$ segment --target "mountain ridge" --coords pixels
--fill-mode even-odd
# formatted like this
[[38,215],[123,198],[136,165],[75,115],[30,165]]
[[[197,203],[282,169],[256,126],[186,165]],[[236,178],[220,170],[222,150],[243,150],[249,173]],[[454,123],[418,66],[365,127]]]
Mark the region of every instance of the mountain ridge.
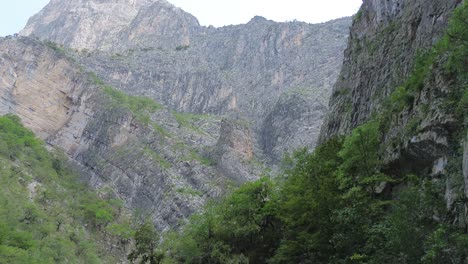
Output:
[[[82,0],[78,1],[50,1],[40,12],[29,19],[24,29],[19,32],[20,35],[27,36],[33,35],[71,48],[93,50],[97,49],[119,51],[137,47],[147,47],[149,44],[147,40],[138,39],[145,36],[141,36],[137,33],[143,28],[151,25],[157,36],[171,35],[167,41],[156,40],[157,44],[152,46],[172,47],[188,45],[194,36],[206,34],[213,30],[238,26],[244,26],[250,23],[259,22],[288,23],[304,23],[310,25],[317,25],[332,22],[343,18],[332,19],[321,23],[308,23],[299,21],[289,22],[277,22],[257,15],[246,23],[217,27],[200,25],[197,18],[180,8],[165,0],[145,0],[139,1],[129,0],[114,2],[91,0]],[[91,35],[97,32],[102,35],[103,39],[97,39]],[[120,38],[120,42],[127,42],[122,45],[112,41],[115,37]],[[133,28],[140,28],[132,33],[127,30]],[[51,31],[50,26],[56,24],[56,28]],[[174,35],[183,35],[183,38],[175,38]],[[172,18],[170,23],[164,22],[169,19],[168,15]],[[105,30],[105,24],[111,30]],[[127,10],[126,16],[121,12]],[[150,21],[150,19],[157,19],[157,21]],[[116,19],[112,17],[119,14]],[[157,27],[162,27],[160,32]],[[56,10],[58,7],[61,11]]]

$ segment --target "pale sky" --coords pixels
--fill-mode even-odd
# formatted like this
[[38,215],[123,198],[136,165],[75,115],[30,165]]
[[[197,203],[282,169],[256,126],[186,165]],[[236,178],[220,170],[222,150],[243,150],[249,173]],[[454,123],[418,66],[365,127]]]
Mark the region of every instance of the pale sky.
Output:
[[[202,25],[212,25],[217,27],[226,25],[246,23],[256,15],[262,16],[275,21],[288,21],[297,20],[312,23],[324,22],[333,19],[346,16],[350,16],[356,13],[363,0],[167,0],[197,17]],[[48,0],[0,0],[0,36],[10,35],[19,32],[25,25],[29,17],[36,13],[50,1]]]
[[201,24],[206,26],[211,25],[218,27],[226,25],[246,23],[256,15],[262,16],[268,19],[280,22],[296,20],[312,23],[319,23],[342,17],[355,15],[362,3],[362,0],[168,0],[168,1],[190,13],[197,17]]

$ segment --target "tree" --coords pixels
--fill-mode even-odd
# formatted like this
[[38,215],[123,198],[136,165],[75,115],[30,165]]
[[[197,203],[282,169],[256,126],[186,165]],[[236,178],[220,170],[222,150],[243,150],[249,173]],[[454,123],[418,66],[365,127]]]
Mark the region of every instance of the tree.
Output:
[[312,155],[304,150],[294,153],[295,160],[293,168],[286,171],[284,178],[284,182],[281,186],[278,202],[278,214],[284,225],[284,236],[275,255],[269,262],[274,263],[300,263],[306,260],[315,263],[328,263],[329,258],[333,251],[333,247],[330,243],[333,228],[331,218],[333,212],[336,208],[340,194],[335,174],[342,161],[338,155],[343,143],[338,139],[333,139],[318,147]]
[[159,243],[159,235],[154,226],[150,221],[146,221],[145,223],[141,225],[135,233],[135,248],[127,257],[129,261],[133,262],[139,260],[139,264],[147,264],[145,263],[154,264],[160,264],[164,257],[163,253],[157,251],[157,247]]

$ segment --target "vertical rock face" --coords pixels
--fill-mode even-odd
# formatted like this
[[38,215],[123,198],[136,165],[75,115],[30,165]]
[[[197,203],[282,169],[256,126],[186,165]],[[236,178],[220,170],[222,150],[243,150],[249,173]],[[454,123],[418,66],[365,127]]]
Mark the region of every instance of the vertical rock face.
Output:
[[[280,124],[275,116],[284,103],[282,98],[292,91],[309,89],[324,100],[328,98],[341,66],[345,44],[351,19],[345,18],[315,25],[298,22],[278,23],[256,16],[248,24],[218,28],[200,26],[196,18],[163,0],[131,1],[101,1],[89,0],[71,1],[53,1],[43,10],[31,19],[21,35],[32,35],[72,48],[91,51],[74,54],[75,59],[89,70],[97,73],[102,79],[128,94],[150,97],[177,111],[234,116],[249,120],[256,142],[263,142],[258,149],[267,154],[266,158],[276,161],[282,158],[283,153],[297,147],[299,142],[291,139],[305,136],[304,131],[321,123],[327,108],[310,106],[302,103],[295,105],[297,113],[303,112],[315,117],[308,119],[308,124],[300,125],[306,118],[294,114],[288,117],[295,128],[289,129],[286,123]],[[318,133],[314,131],[302,143],[311,148],[315,146]],[[283,138],[287,133],[291,133],[288,139]],[[121,10],[130,10],[120,15]],[[267,132],[270,127],[276,131]]]
[[220,134],[212,159],[217,163],[217,167],[231,178],[241,182],[246,181],[250,181],[255,179],[254,175],[257,176],[263,173],[259,170],[254,170],[249,166],[245,166],[245,164],[251,164],[255,162],[254,147],[254,139],[249,128],[249,124],[245,120],[223,119],[221,123]]
[[[131,109],[102,88],[75,63],[37,40],[22,38],[0,38],[0,115],[11,113],[19,116],[25,124],[37,134],[52,148],[56,147],[64,150],[82,172],[84,179],[101,192],[109,192],[124,201],[126,206],[132,209],[139,210],[151,217],[160,230],[176,225],[186,217],[200,208],[208,198],[222,195],[225,184],[232,181],[239,183],[247,178],[233,178],[225,172],[217,168],[208,158],[210,149],[215,149],[218,141],[221,119],[217,117],[176,114],[162,107],[148,112],[140,109]],[[249,179],[257,178],[257,169],[255,164],[242,164],[242,169],[249,172]],[[149,121],[142,122],[140,116],[146,112]],[[237,155],[229,162],[237,162]]]
[[[77,165],[90,185],[101,191],[109,190],[129,207],[149,214],[161,230],[175,225],[202,206],[208,198],[222,195],[227,183],[238,183],[259,178],[263,169],[261,161],[277,163],[285,152],[304,146],[314,147],[318,136],[318,128],[327,110],[325,105],[339,70],[351,19],[345,18],[315,25],[300,22],[278,23],[257,16],[247,24],[217,28],[200,26],[196,18],[163,0],[53,0],[40,12],[31,18],[21,34],[29,37],[0,39],[0,112],[17,114],[29,128],[40,135],[50,146],[63,149]],[[128,95],[149,97],[165,105],[147,109],[128,104],[143,99]],[[111,90],[102,83],[109,84],[119,90]],[[42,42],[36,38],[58,43]]]
[[[1,55],[0,60],[0,65],[1,87],[0,92],[2,100],[0,100],[0,114],[12,113],[24,117],[23,121],[26,126],[32,129],[39,135],[43,137],[55,132],[63,126],[69,118],[72,113],[71,108],[76,100],[76,95],[82,90],[82,83],[75,78],[77,71],[64,57],[56,54],[50,50],[35,48],[32,40],[24,40],[23,48],[16,47],[14,40],[2,40],[0,44]],[[44,63],[52,61],[54,63]]]
[[181,47],[190,45],[193,37],[202,30],[197,19],[193,16],[176,7],[164,0],[157,1],[145,8],[141,8],[138,13],[129,25],[121,31],[119,38],[119,42],[125,43],[120,46],[116,42],[110,49],[126,49],[134,47],[138,45],[144,46],[161,47],[171,48],[180,46]]
[[219,114],[238,112],[250,117],[258,119],[264,117],[276,102],[281,94],[291,89],[316,87],[325,92],[320,94],[327,97],[337,76],[337,69],[341,66],[342,53],[350,19],[343,19],[318,25],[311,25],[303,23],[279,23],[257,18],[247,24],[216,29],[207,29],[207,33],[194,38],[189,46],[179,47],[175,45],[169,49],[153,46],[112,55],[104,53],[95,54],[81,58],[83,64],[96,71],[108,81],[123,90],[130,93],[150,96],[177,110],[195,112],[209,112]]
[[248,125],[245,121],[237,120],[232,120],[224,119],[221,124],[220,135],[218,142],[218,145],[221,147],[226,146],[234,151],[244,159],[249,160],[253,158],[253,145],[251,133],[248,127]]
[[334,135],[349,133],[351,129],[369,120],[370,116],[380,109],[382,101],[402,83],[410,73],[418,50],[431,47],[442,33],[453,10],[460,0],[437,0],[433,1],[393,0],[389,1],[379,0],[365,0],[353,23],[345,55],[343,67],[334,88],[330,103],[330,114],[325,122],[321,135],[322,140]]
[[[378,119],[382,143],[381,147],[382,169],[389,171],[391,175],[400,175],[415,174],[445,182],[445,195],[447,207],[455,215],[454,222],[462,223],[466,222],[466,209],[456,209],[456,201],[466,194],[467,164],[468,160],[466,142],[462,139],[465,133],[466,127],[454,110],[448,110],[447,104],[457,104],[450,101],[464,87],[456,77],[447,71],[447,55],[437,55],[425,66],[420,66],[428,55],[427,51],[434,47],[445,33],[449,20],[457,6],[461,4],[462,0],[365,0],[360,10],[354,19],[341,73],[334,87],[329,106],[330,110],[321,129],[320,140],[325,141],[334,136],[348,134],[355,128],[371,120]],[[419,74],[423,76],[418,82],[407,82]],[[420,68],[428,66],[425,72]],[[457,150],[464,147],[464,151]]]
[[281,96],[274,108],[265,119],[262,128],[261,145],[267,156],[271,157],[276,162],[280,161],[284,153],[292,150],[308,146],[314,148],[320,131],[321,123],[327,111],[327,103],[326,96],[321,95],[320,89],[295,89],[289,91]]

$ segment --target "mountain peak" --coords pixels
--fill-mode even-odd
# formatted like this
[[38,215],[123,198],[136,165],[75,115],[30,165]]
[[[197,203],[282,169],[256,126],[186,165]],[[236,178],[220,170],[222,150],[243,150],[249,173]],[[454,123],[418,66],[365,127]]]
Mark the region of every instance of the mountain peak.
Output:
[[170,6],[174,7],[174,5],[166,0],[158,0],[154,3],[156,4],[168,6]]
[[140,44],[144,41],[149,41],[154,44],[162,47],[167,46],[188,45],[193,32],[197,30],[200,26],[196,18],[165,0],[52,0],[47,6],[29,20],[26,26],[19,34],[26,36],[34,35],[42,39],[46,39],[75,49],[104,50],[116,49],[116,45],[122,48],[130,48]]
[[261,23],[269,21],[264,17],[262,16],[257,16],[259,15],[255,16],[248,22],[249,24],[252,23]]

